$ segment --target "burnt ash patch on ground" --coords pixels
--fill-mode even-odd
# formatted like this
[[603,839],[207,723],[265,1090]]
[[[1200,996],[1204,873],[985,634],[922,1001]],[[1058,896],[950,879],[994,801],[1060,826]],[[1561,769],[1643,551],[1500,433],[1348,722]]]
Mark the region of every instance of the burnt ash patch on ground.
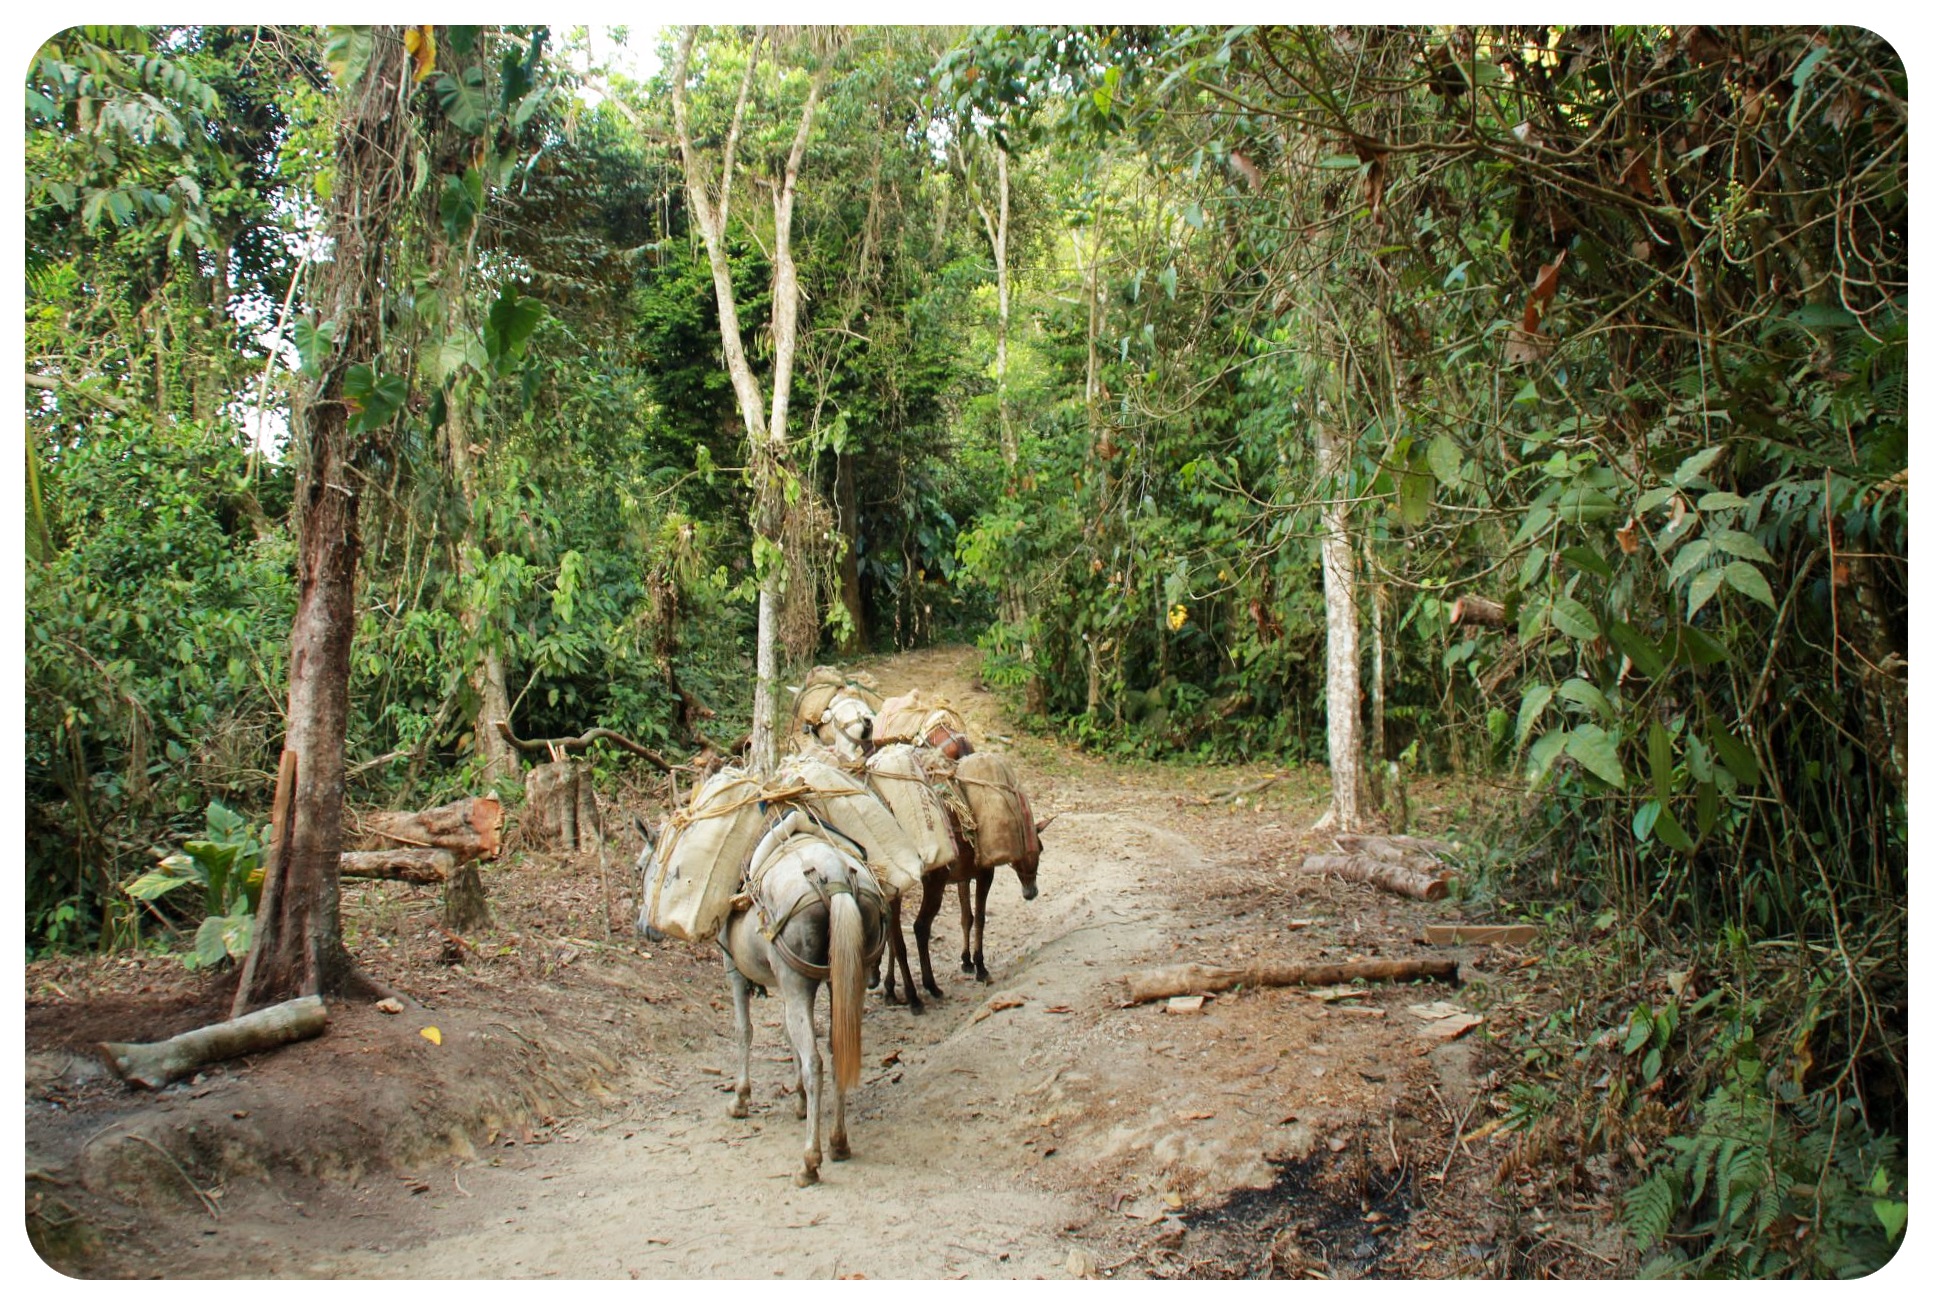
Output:
[[1413,1206],[1406,1172],[1386,1175],[1347,1160],[1316,1156],[1280,1163],[1276,1181],[1267,1188],[1241,1190],[1219,1205],[1184,1211],[1178,1218],[1189,1230],[1181,1248],[1153,1272],[1153,1277],[1182,1279],[1248,1279],[1293,1277],[1376,1278],[1408,1222]]

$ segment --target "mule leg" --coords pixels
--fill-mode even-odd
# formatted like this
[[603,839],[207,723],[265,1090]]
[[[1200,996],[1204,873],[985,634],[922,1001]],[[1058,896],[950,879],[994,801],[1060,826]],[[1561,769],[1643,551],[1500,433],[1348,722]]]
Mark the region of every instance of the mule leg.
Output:
[[[927,992],[936,999],[945,996],[933,976],[934,972],[930,956],[930,946],[933,923],[944,902],[946,884],[943,877],[936,875],[922,880],[922,894],[920,908],[915,920],[914,931],[919,954],[923,981]],[[909,990],[912,986],[910,967],[906,977]]]
[[818,984],[781,964],[777,975],[783,995],[786,1025],[800,1069],[803,1099],[805,1103],[806,1141],[802,1170],[796,1181],[799,1186],[808,1186],[819,1182],[819,1168],[822,1156],[820,1138],[822,1076],[817,1047],[813,1010]]
[[740,1068],[735,1087],[734,1100],[728,1108],[728,1114],[735,1119],[747,1117],[751,1083],[751,1044],[752,1028],[749,1007],[751,985],[727,958],[725,962],[731,986],[735,1021],[740,1051]]
[[973,882],[971,878],[959,880],[958,893],[962,938],[961,971],[966,974],[974,974],[973,953],[973,937],[974,919],[971,895]]
[[[973,968],[976,979],[983,983],[990,983],[990,975],[984,964],[984,935],[987,912],[986,905],[994,877],[994,870],[990,867],[984,867],[979,870],[976,882],[976,912],[973,954]],[[964,896],[965,890],[964,883],[961,890]]]
[[895,976],[903,977],[909,1013],[916,1015],[923,1013],[923,1004],[915,987],[902,925],[902,901],[897,896],[888,905],[886,970],[884,988],[885,1000],[897,1003]]

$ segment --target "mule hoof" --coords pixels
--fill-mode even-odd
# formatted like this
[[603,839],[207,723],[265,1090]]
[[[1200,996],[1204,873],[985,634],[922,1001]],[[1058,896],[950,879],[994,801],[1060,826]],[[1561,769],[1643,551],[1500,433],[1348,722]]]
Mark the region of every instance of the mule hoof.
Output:
[[905,1003],[909,1014],[915,1016],[919,1016],[923,1015],[925,1007],[923,1002],[916,997],[909,997],[909,1000]]
[[816,1167],[807,1167],[795,1179],[796,1186],[807,1187],[815,1185],[820,1181]]
[[988,971],[983,967],[975,969],[975,976],[978,981],[984,984],[990,984],[991,977]]
[[974,967],[970,960],[963,959],[960,968],[962,973],[971,975],[975,973]]
[[747,1104],[742,1101],[734,1101],[728,1108],[728,1117],[741,1119],[747,1117],[749,1113]]
[[926,985],[926,989],[929,994],[936,999],[943,998],[944,994],[937,984],[929,981]]
[[844,1161],[851,1159],[851,1151],[849,1145],[844,1139],[835,1138],[831,1141],[829,1150],[830,1158],[834,1161]]

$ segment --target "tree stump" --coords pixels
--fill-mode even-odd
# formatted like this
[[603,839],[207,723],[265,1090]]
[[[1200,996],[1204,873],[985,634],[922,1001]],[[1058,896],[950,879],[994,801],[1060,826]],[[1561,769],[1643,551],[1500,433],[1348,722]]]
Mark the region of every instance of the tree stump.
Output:
[[444,924],[451,932],[460,933],[487,926],[491,919],[485,890],[477,866],[472,862],[462,862],[447,881],[444,898]]
[[523,827],[526,838],[535,846],[556,847],[564,851],[597,850],[602,844],[602,828],[590,766],[574,758],[538,765],[526,776]]

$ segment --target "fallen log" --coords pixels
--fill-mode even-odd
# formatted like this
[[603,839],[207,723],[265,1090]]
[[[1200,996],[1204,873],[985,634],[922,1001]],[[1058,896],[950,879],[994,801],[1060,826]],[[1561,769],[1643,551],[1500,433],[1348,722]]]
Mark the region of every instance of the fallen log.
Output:
[[1500,627],[1507,625],[1505,604],[1478,595],[1466,594],[1456,599],[1452,606],[1450,620],[1452,624]]
[[502,803],[493,795],[478,795],[429,810],[414,812],[384,811],[351,816],[354,837],[365,844],[393,843],[418,848],[442,848],[454,854],[458,860],[495,859],[500,852],[503,823]]
[[1365,981],[1457,980],[1458,965],[1454,959],[1453,958],[1385,959],[1335,963],[1313,963],[1259,962],[1248,965],[1228,967],[1191,963],[1165,967],[1127,976],[1130,1000],[1136,1003],[1186,994],[1223,991],[1238,986],[1316,986]]
[[1441,860],[1454,851],[1449,845],[1441,841],[1417,836],[1341,833],[1332,836],[1334,844],[1346,855],[1360,855],[1373,860],[1391,862],[1420,872],[1439,876],[1445,872]]
[[155,1090],[191,1074],[204,1065],[319,1035],[327,1024],[327,1011],[320,996],[305,996],[154,1043],[101,1043],[98,1048],[109,1068],[125,1081]]
[[1364,856],[1319,854],[1306,857],[1302,868],[1305,873],[1332,873],[1349,880],[1366,883],[1389,892],[1425,901],[1440,901],[1448,892],[1447,879],[1401,865],[1378,861]]
[[1534,941],[1537,935],[1537,927],[1533,925],[1430,925],[1425,927],[1425,940],[1431,944],[1495,944],[1522,945]]
[[419,884],[438,884],[448,882],[459,864],[454,853],[442,848],[402,848],[342,852],[340,856],[339,876],[347,878],[387,879]]

